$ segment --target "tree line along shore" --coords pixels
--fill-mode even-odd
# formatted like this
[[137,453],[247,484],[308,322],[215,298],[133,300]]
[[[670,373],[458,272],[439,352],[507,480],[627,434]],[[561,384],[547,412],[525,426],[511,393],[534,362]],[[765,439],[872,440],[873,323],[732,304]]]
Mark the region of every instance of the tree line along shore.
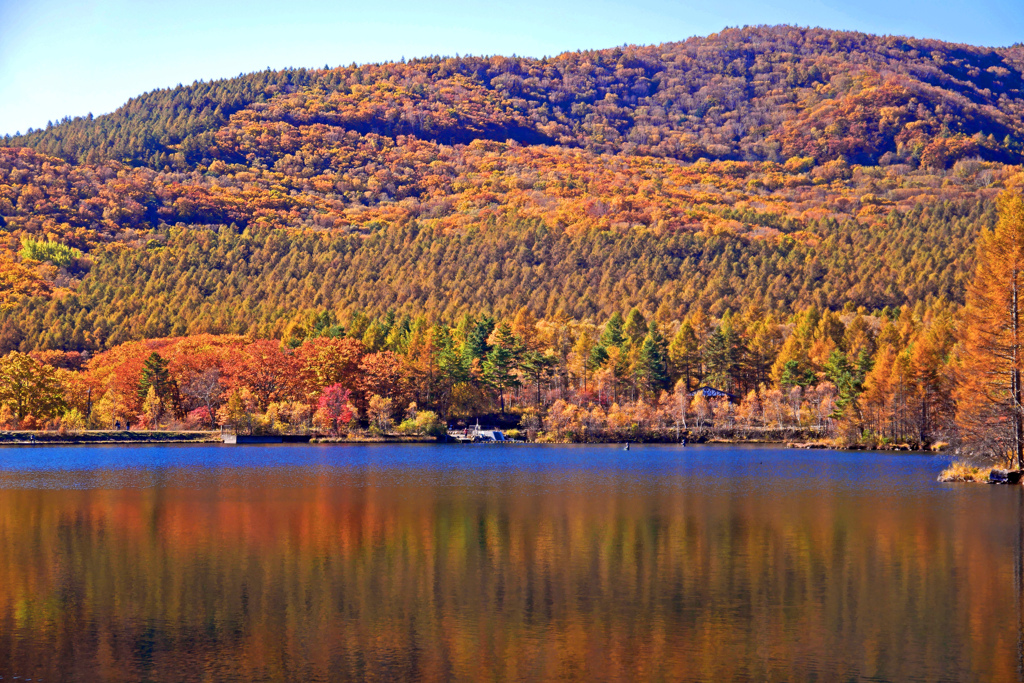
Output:
[[526,306],[508,318],[469,313],[449,322],[391,313],[376,317],[356,313],[341,321],[330,311],[311,312],[278,340],[236,335],[199,335],[130,341],[98,354],[57,350],[8,353],[0,359],[0,428],[66,433],[97,429],[159,431],[230,429],[238,433],[295,433],[337,438],[440,435],[448,426],[492,415],[515,435],[532,441],[701,440],[815,441],[846,447],[935,449],[949,444],[965,456],[990,458],[1020,469],[1024,438],[1021,402],[1018,290],[1024,258],[1024,201],[1018,188],[1001,196],[997,226],[980,234],[976,270],[963,307],[942,299],[871,311],[849,305],[835,311],[811,305],[785,316],[751,307],[714,316],[697,305],[677,318],[673,311],[632,309],[599,322],[558,314],[539,318]]

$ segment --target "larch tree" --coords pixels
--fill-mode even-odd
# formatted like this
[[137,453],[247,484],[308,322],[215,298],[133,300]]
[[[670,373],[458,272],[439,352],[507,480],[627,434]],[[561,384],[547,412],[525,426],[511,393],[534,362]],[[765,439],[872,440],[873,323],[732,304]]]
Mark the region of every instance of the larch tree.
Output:
[[700,348],[696,334],[692,326],[688,321],[684,321],[669,346],[668,352],[672,375],[684,381],[687,391],[698,386],[701,379],[700,372]]
[[882,436],[892,435],[890,416],[890,409],[893,403],[894,389],[892,380],[893,376],[893,367],[896,360],[896,352],[892,346],[887,344],[880,347],[875,357],[872,369],[866,376],[864,382],[864,392],[861,399],[869,426],[877,435]]
[[810,383],[809,374],[813,374],[808,356],[806,341],[800,337],[798,333],[794,332],[783,343],[770,370],[770,379],[775,385],[788,386],[798,383]]
[[512,333],[517,337],[522,340],[522,344],[525,350],[530,351],[537,350],[539,343],[537,332],[537,320],[530,309],[522,306],[517,312],[511,327]]
[[936,436],[945,431],[942,416],[951,414],[950,385],[946,366],[949,345],[943,334],[943,329],[938,325],[934,325],[932,329],[922,333],[914,343],[911,357],[916,387],[918,422],[918,443],[922,448],[934,441]]
[[579,335],[568,357],[568,368],[579,380],[581,390],[586,394],[588,386],[588,374],[591,369],[590,359],[592,350],[595,349],[596,341],[588,330],[584,330]]
[[1022,405],[1021,373],[1024,353],[1024,332],[1021,319],[1024,294],[1024,199],[1019,191],[1004,192],[998,203],[999,217],[995,230],[982,232],[977,244],[976,273],[968,289],[960,334],[960,385],[957,392],[958,403],[957,420],[967,452],[999,458],[1018,470],[1024,465],[1024,411]]
[[781,334],[778,327],[773,318],[769,317],[764,320],[759,320],[752,325],[749,331],[749,338],[747,360],[750,370],[750,378],[752,386],[756,387],[768,380],[770,371],[781,343]]
[[857,314],[846,328],[841,347],[845,347],[849,358],[854,359],[860,358],[863,353],[869,357],[873,356],[877,348],[874,333],[863,315]]

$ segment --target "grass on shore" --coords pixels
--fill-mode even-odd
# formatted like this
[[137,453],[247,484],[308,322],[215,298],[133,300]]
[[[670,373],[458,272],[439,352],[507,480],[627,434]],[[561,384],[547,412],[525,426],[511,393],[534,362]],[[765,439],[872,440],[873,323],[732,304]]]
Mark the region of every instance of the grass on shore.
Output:
[[994,468],[988,467],[979,467],[964,460],[955,460],[945,469],[939,474],[938,481],[943,482],[977,482],[984,483],[989,481],[990,472]]

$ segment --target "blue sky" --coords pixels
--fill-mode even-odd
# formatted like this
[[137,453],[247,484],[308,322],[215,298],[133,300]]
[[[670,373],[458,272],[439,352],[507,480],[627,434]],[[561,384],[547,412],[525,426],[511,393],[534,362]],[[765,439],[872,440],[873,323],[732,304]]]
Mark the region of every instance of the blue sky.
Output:
[[0,135],[42,126],[66,116],[107,113],[133,96],[155,88],[231,76],[268,67],[340,65],[436,54],[514,54],[540,57],[577,49],[657,43],[712,33],[729,26],[783,23],[933,38],[996,47],[1024,41],[1023,0],[739,0],[641,0],[627,3],[619,0],[495,0],[488,2],[416,0],[298,0],[275,2],[259,0],[0,0]]

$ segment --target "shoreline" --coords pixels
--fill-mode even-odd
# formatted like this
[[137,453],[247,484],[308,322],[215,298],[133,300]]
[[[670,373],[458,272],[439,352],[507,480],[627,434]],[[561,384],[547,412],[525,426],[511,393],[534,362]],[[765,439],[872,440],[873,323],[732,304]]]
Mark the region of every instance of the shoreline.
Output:
[[954,461],[938,475],[937,481],[944,483],[976,483],[1002,485],[1021,485],[1024,481],[1024,470],[1009,469],[991,464],[980,464],[967,460],[959,459]]
[[[194,432],[145,430],[131,431],[97,430],[92,431],[68,433],[15,431],[0,432],[0,446],[75,445],[146,444],[224,444],[220,431],[202,431]],[[390,437],[359,436],[351,438],[343,437],[311,437],[309,443],[318,444],[422,443],[445,443],[436,437],[428,436],[400,436]]]
[[[70,433],[15,431],[0,432],[0,446],[71,445],[151,444],[223,444],[220,431],[130,431],[96,430]],[[689,434],[685,436],[687,444],[750,445],[776,445],[798,450],[838,449],[930,453],[944,452],[946,444],[920,449],[906,443],[890,444],[841,444],[813,435],[802,438],[799,430],[775,430],[762,434]],[[461,445],[444,437],[395,435],[383,436],[358,435],[342,437],[310,436],[309,444],[438,444]],[[642,436],[577,439],[556,437],[542,434],[536,440],[516,443],[549,444],[619,444],[627,442],[637,444],[680,444],[675,435],[662,435],[650,434]]]
[[199,431],[195,432],[175,431],[148,431],[144,430],[132,431],[96,430],[81,432],[54,432],[4,431],[0,432],[0,446],[11,445],[31,446],[36,445],[142,444],[206,443],[221,443],[220,431]]
[[313,437],[309,443],[314,444],[327,444],[332,445],[355,444],[419,444],[430,443],[445,444],[446,442],[438,437],[432,436],[406,436],[402,436],[388,437],[360,436],[352,438],[344,437]]

